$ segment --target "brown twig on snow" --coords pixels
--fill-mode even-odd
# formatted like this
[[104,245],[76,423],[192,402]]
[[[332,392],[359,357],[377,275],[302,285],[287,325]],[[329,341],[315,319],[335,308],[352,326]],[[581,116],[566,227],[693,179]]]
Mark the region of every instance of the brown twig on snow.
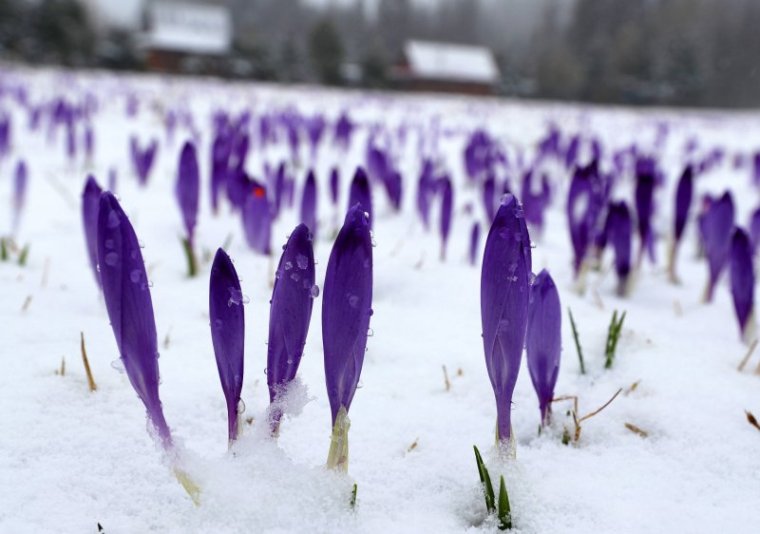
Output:
[[552,399],[552,402],[571,400],[573,401],[573,408],[571,412],[575,429],[573,441],[577,443],[580,438],[582,428],[581,423],[593,417],[598,414],[611,404],[623,390],[621,387],[607,402],[597,409],[581,417],[578,417],[578,396],[563,396]]
[[643,438],[647,438],[649,434],[645,431],[643,430],[639,427],[631,423],[626,422],[624,425],[627,429]]
[[62,357],[60,368],[55,370],[55,374],[59,376],[65,376],[66,369],[65,364],[65,357]]
[[80,332],[80,343],[81,353],[86,374],[88,382],[88,386],[91,393],[97,390],[97,386],[94,380],[89,363],[85,346],[85,342],[83,332]]
[[740,372],[743,371],[745,366],[757,347],[758,343],[758,339],[755,339],[750,346],[746,354],[736,369]]
[[624,395],[628,395],[634,392],[638,387],[641,381],[642,380],[638,380],[632,384],[624,391]]
[[416,438],[412,444],[407,448],[407,453],[411,452],[417,448],[419,438]]
[[442,369],[444,377],[445,392],[446,391],[450,391],[451,387],[451,382],[450,382],[447,370],[446,365],[442,365]]
[[760,424],[752,413],[747,410],[745,410],[745,415],[746,413],[747,420],[751,425],[759,430],[760,430]]
[[33,296],[32,295],[28,295],[25,300],[21,308],[21,312],[24,313],[27,311],[32,301]]

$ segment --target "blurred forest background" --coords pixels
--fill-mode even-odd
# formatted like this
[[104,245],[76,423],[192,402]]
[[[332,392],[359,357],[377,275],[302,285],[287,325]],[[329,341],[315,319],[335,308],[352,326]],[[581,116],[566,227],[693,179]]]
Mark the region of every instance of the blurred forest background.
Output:
[[[295,83],[304,82],[391,89],[395,86],[388,75],[408,38],[481,45],[492,49],[501,71],[499,95],[609,103],[736,107],[748,107],[760,105],[760,0],[244,0],[228,0],[215,3],[226,5],[231,14],[233,36],[225,76]],[[77,67],[140,70],[146,68],[132,29],[106,26],[94,16],[87,0],[0,0],[0,59]]]

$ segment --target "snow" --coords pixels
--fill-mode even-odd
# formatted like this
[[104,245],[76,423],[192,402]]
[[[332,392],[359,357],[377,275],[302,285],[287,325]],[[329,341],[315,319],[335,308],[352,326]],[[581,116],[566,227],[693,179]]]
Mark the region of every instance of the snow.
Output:
[[412,75],[419,78],[438,80],[451,80],[486,83],[495,83],[499,76],[498,68],[490,50],[480,46],[412,40],[405,45],[404,50]]
[[[744,409],[760,415],[760,377],[752,373],[760,361],[756,352],[743,373],[736,368],[748,349],[740,342],[726,281],[721,282],[713,305],[701,304],[707,266],[695,257],[695,227],[691,220],[680,256],[681,286],[669,285],[663,262],[683,141],[696,134],[704,148],[719,143],[732,150],[753,151],[760,131],[758,114],[627,110],[452,97],[372,94],[182,78],[135,77],[18,70],[4,79],[29,82],[31,99],[91,91],[101,102],[95,118],[96,147],[93,162],[66,160],[62,135],[49,144],[44,133],[31,134],[19,109],[6,94],[0,104],[15,119],[12,154],[0,162],[0,206],[11,206],[11,176],[17,158],[26,157],[29,167],[28,201],[16,240],[32,245],[27,267],[0,262],[0,320],[4,345],[0,386],[0,533],[96,532],[98,521],[107,534],[138,532],[492,532],[496,524],[486,516],[471,446],[480,447],[495,479],[503,473],[508,486],[516,532],[707,532],[754,532],[760,518],[760,432],[746,422]],[[341,207],[347,200],[348,174],[362,161],[368,127],[377,120],[390,128],[410,124],[407,143],[393,142],[405,178],[402,214],[394,215],[381,192],[375,188],[374,313],[362,379],[351,409],[349,475],[324,470],[330,436],[330,409],[324,387],[320,296],[317,300],[299,376],[276,442],[264,432],[268,399],[265,376],[270,264],[247,249],[239,219],[225,207],[215,218],[208,207],[209,113],[218,107],[257,112],[286,106],[335,117],[346,106],[361,127],[347,155],[323,144],[316,163],[322,233],[316,241],[317,279],[321,288],[337,214],[329,204],[326,181],[331,165],[341,168]],[[533,269],[548,268],[557,283],[563,308],[573,308],[589,372],[581,376],[568,323],[563,323],[563,354],[555,396],[578,395],[581,415],[597,409],[622,387],[624,391],[602,413],[585,422],[578,444],[562,445],[563,426],[572,429],[568,402],[554,404],[554,426],[538,435],[539,411],[525,364],[512,401],[517,458],[503,461],[493,452],[495,409],[480,337],[479,269],[465,263],[471,221],[483,217],[478,191],[466,185],[460,154],[468,131],[483,126],[512,150],[531,151],[551,119],[568,131],[594,131],[610,146],[653,142],[657,121],[670,121],[672,134],[662,158],[668,182],[657,194],[658,265],[644,264],[629,299],[617,298],[608,255],[602,273],[590,273],[586,295],[575,293],[565,211],[567,175],[554,170],[554,196],[543,235],[534,232]],[[182,467],[201,488],[201,505],[194,507],[146,431],[145,412],[125,376],[111,366],[119,358],[105,310],[87,262],[77,198],[89,170],[104,184],[111,166],[118,170],[118,195],[143,244],[159,332],[161,395],[167,420],[182,446]],[[230,254],[241,277],[246,303],[245,420],[241,440],[228,452],[225,406],[215,365],[208,321],[209,256],[231,235]],[[172,193],[179,151],[190,130],[179,128],[172,143],[165,141],[160,112],[172,106],[192,110],[199,132],[203,187],[197,241],[204,254],[199,278],[187,280],[180,238],[182,221]],[[454,181],[456,210],[446,263],[440,263],[438,234],[423,231],[413,208],[419,166],[417,130],[440,132],[420,144],[437,148]],[[697,181],[697,195],[730,187],[736,194],[738,221],[746,221],[758,198],[746,172],[723,166]],[[145,189],[138,188],[128,160],[128,138],[134,133],[161,138],[157,164]],[[613,309],[628,311],[613,369],[603,370],[606,331]],[[265,160],[277,164],[287,151],[281,146],[251,152],[248,171],[259,176]],[[298,216],[295,208],[286,212],[274,225],[274,243],[284,243]],[[81,330],[98,390],[90,393],[79,353]],[[133,91],[142,102],[137,118],[126,118],[125,96]],[[0,236],[9,234],[12,214],[5,208],[0,219]],[[359,484],[356,509],[348,505],[353,482]],[[627,422],[649,433],[645,439],[625,428]],[[632,183],[624,182],[617,194],[631,198]],[[445,390],[442,365],[446,365],[451,387]],[[298,168],[299,192],[307,168]],[[65,357],[66,375],[55,373]]]

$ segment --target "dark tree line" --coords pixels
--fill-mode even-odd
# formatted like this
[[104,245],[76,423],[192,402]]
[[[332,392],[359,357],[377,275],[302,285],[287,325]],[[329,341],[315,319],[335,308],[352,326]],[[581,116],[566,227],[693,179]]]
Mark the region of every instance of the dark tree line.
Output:
[[[349,84],[377,88],[393,88],[392,67],[400,58],[404,43],[411,38],[483,45],[492,49],[502,70],[501,92],[507,95],[617,103],[742,107],[760,105],[760,0],[441,0],[421,3],[414,0],[378,0],[371,11],[367,0],[356,0],[352,3],[328,2],[322,9],[304,0],[216,0],[227,4],[233,13],[234,45],[230,65],[246,64],[246,69],[230,68],[229,75],[288,82],[318,82],[335,85]],[[128,31],[95,31],[86,11],[77,0],[0,0],[0,55],[37,63],[140,69],[141,63]]]

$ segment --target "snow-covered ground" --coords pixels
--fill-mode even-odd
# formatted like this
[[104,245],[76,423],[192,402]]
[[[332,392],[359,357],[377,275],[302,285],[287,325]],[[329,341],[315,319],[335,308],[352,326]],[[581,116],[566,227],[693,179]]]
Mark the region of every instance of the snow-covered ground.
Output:
[[[14,119],[11,153],[0,162],[0,236],[11,233],[12,174],[18,157],[28,161],[29,189],[16,240],[31,247],[26,267],[0,262],[2,355],[0,382],[0,533],[97,533],[99,523],[107,534],[143,532],[483,532],[496,530],[495,520],[487,517],[471,446],[479,445],[495,478],[503,473],[509,489],[515,532],[755,532],[760,521],[760,431],[746,422],[745,409],[760,415],[760,351],[751,357],[743,373],[736,370],[748,348],[741,342],[725,277],[712,304],[701,303],[707,267],[696,255],[696,229],[691,219],[680,257],[681,286],[670,285],[664,269],[675,182],[683,167],[683,143],[694,135],[703,147],[748,153],[760,145],[760,115],[595,108],[426,95],[368,94],[191,79],[17,71],[4,73],[6,84],[27,83],[30,101],[64,93],[79,101],[87,91],[97,97],[94,158],[67,159],[62,132],[50,143],[44,130],[29,132],[26,115],[6,91],[0,105]],[[339,475],[324,468],[330,437],[330,411],[324,384],[320,297],[316,303],[299,377],[303,388],[275,443],[262,427],[268,402],[265,372],[271,265],[247,247],[239,217],[224,204],[218,217],[211,214],[208,192],[211,112],[219,108],[257,113],[287,106],[333,119],[345,108],[360,126],[347,154],[324,142],[317,155],[320,231],[315,244],[318,286],[322,284],[338,213],[328,201],[327,173],[334,164],[341,168],[341,211],[345,206],[350,175],[363,160],[368,132],[375,123],[390,131],[407,124],[405,143],[394,137],[392,144],[405,180],[401,214],[393,213],[381,190],[375,188],[374,313],[362,378],[351,409],[349,475]],[[471,223],[484,218],[478,189],[467,185],[461,149],[473,127],[487,128],[513,154],[532,154],[550,119],[567,132],[594,132],[607,147],[653,146],[658,122],[669,121],[671,133],[659,159],[668,180],[657,192],[658,264],[645,262],[629,298],[617,297],[609,252],[601,273],[590,273],[584,296],[575,291],[565,210],[568,174],[553,173],[554,196],[543,235],[534,234],[533,269],[548,268],[558,284],[563,308],[573,308],[589,372],[581,376],[569,324],[564,320],[562,361],[555,396],[578,396],[580,416],[597,409],[622,387],[624,391],[601,413],[585,422],[579,442],[562,445],[563,428],[573,430],[569,401],[555,403],[553,426],[538,435],[539,409],[524,361],[513,400],[516,459],[501,461],[493,451],[496,411],[480,338],[480,270],[465,261]],[[119,357],[103,302],[87,262],[78,196],[89,171],[105,186],[110,168],[117,170],[117,194],[139,237],[150,279],[160,343],[161,394],[166,418],[182,446],[186,470],[203,491],[197,508],[179,485],[146,430],[145,411],[126,378],[111,365]],[[246,296],[245,418],[252,418],[232,452],[227,449],[226,414],[211,342],[208,312],[209,256],[227,241]],[[189,132],[182,124],[168,143],[161,116],[168,108],[190,110],[197,128],[203,183],[197,241],[204,254],[200,276],[188,280],[179,238],[183,227],[173,192],[179,148]],[[455,182],[455,213],[447,260],[439,261],[438,204],[433,204],[434,229],[426,234],[415,211],[415,195],[421,150],[439,155]],[[696,193],[734,191],[739,222],[744,225],[759,199],[748,169],[734,170],[730,161],[698,179]],[[146,188],[138,187],[129,158],[129,136],[160,139],[159,158]],[[604,370],[604,343],[611,314],[615,309],[628,312],[612,370]],[[246,169],[260,177],[265,160],[275,165],[288,154],[284,142],[261,151],[254,142]],[[272,234],[275,253],[298,221],[297,206],[278,218]],[[97,391],[90,393],[80,355],[80,331],[84,334]],[[124,112],[127,93],[137,94],[141,107],[133,119]],[[310,155],[304,146],[296,176],[298,196]],[[624,179],[615,194],[631,199],[631,177]],[[359,484],[356,508],[348,506],[352,483]],[[628,429],[626,423],[645,431],[646,438]]]

